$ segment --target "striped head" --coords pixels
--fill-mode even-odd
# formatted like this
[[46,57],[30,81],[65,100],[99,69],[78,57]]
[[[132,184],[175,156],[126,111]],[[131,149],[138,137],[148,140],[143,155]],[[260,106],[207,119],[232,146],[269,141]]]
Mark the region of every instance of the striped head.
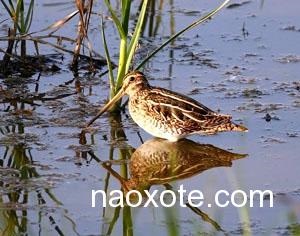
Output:
[[129,73],[124,77],[122,86],[118,93],[101,109],[98,113],[87,125],[87,127],[89,126],[99,117],[106,111],[112,108],[116,102],[117,102],[122,98],[124,94],[131,96],[135,94],[142,89],[149,88],[150,88],[150,86],[147,80],[142,72],[136,71],[132,71],[134,72]]
[[150,86],[146,78],[142,72],[138,71],[134,71],[129,73],[124,77],[123,82],[123,84],[121,90],[126,94],[130,96],[134,94],[138,91],[142,89],[149,88]]

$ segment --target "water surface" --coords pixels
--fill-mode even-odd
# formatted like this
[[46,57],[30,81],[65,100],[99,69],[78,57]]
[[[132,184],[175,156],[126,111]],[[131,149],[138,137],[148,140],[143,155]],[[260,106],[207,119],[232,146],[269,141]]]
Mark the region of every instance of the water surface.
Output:
[[[299,148],[300,85],[299,80],[300,46],[299,2],[295,0],[286,1],[274,0],[270,1],[254,1],[224,10],[211,21],[187,33],[147,64],[144,71],[152,84],[177,91],[190,96],[215,110],[232,115],[235,121],[244,123],[249,129],[249,133],[226,133],[210,136],[194,136],[190,138],[199,146],[208,144],[217,149],[238,154],[249,154],[231,162],[221,163],[183,179],[173,179],[169,184],[176,190],[182,184],[188,192],[195,189],[202,191],[207,201],[197,212],[177,205],[172,208],[155,207],[121,209],[109,207],[105,209],[99,204],[95,208],[91,208],[91,191],[95,189],[116,190],[121,189],[120,181],[102,166],[102,161],[113,160],[111,168],[124,177],[129,177],[130,159],[136,149],[140,149],[143,141],[152,140],[151,136],[139,128],[131,119],[127,110],[121,119],[105,115],[95,122],[94,134],[87,134],[85,145],[79,137],[80,129],[106,101],[109,88],[107,75],[99,76],[106,68],[93,75],[83,70],[74,75],[66,65],[72,60],[66,54],[63,61],[57,61],[62,70],[56,73],[35,74],[30,78],[1,78],[0,135],[0,232],[5,235],[108,235],[130,234],[135,235],[183,235],[212,234],[299,235],[300,221]],[[162,1],[162,10],[157,4],[154,19],[154,29],[147,24],[139,53],[142,57],[172,33],[179,30],[216,5],[210,1]],[[255,199],[253,208],[245,208],[208,206],[213,201],[215,192],[221,189],[232,191],[239,189],[246,191],[270,189],[274,194],[274,208],[258,207],[259,199]],[[41,29],[74,10],[72,3],[52,4],[49,0],[37,3],[33,29]],[[94,16],[91,33],[94,49],[103,55],[99,30],[99,18]],[[106,29],[113,57],[117,61],[117,31],[108,23]],[[75,37],[76,29],[76,20],[72,22],[59,33]],[[26,101],[40,93],[46,93],[41,99]],[[166,188],[160,183],[150,188],[162,191]],[[52,48],[44,47],[44,53],[54,53]],[[216,163],[215,155],[211,154],[212,163]],[[79,93],[75,85],[80,83],[81,89]],[[267,207],[270,200],[266,197],[264,201]],[[1,19],[5,18],[1,12]]]

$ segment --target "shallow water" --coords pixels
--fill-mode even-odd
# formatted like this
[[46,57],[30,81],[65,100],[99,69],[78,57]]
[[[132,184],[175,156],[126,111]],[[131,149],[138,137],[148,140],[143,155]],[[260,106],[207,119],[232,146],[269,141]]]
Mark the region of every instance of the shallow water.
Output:
[[[223,165],[211,159],[214,164],[209,169],[196,172],[192,177],[174,180],[170,183],[176,191],[182,183],[187,191],[201,190],[205,197],[205,204],[200,209],[201,213],[177,205],[172,208],[139,207],[122,209],[109,207],[105,209],[98,203],[95,208],[91,208],[91,191],[100,189],[117,190],[121,188],[120,182],[101,165],[102,161],[113,159],[111,168],[125,177],[130,166],[130,158],[135,149],[140,149],[143,142],[153,138],[134,124],[127,111],[119,119],[105,115],[94,123],[94,134],[87,134],[85,145],[79,137],[80,129],[106,101],[109,86],[107,76],[99,77],[105,68],[93,75],[81,70],[78,75],[71,73],[66,64],[72,60],[68,56],[57,62],[63,69],[56,73],[41,73],[40,78],[37,74],[29,78],[1,78],[0,113],[0,232],[9,235],[27,234],[32,235],[118,235],[122,234],[147,235],[245,234],[262,235],[297,235],[300,231],[299,135],[300,95],[299,69],[300,47],[299,2],[295,0],[286,1],[274,0],[261,2],[253,1],[234,8],[225,9],[211,21],[187,33],[147,64],[144,72],[150,79],[151,84],[174,90],[190,96],[215,110],[232,115],[234,120],[245,124],[249,129],[249,133],[226,133],[210,136],[194,136],[189,138],[200,145],[209,144],[216,148],[236,153],[248,155]],[[156,16],[162,16],[156,35],[146,30],[141,44],[140,55],[145,54],[173,32],[182,28],[215,5],[207,0],[200,3],[192,0],[164,2],[162,11],[156,10]],[[258,206],[259,199],[255,197],[253,209],[249,207],[237,208],[232,206],[221,208],[214,205],[208,207],[207,203],[212,203],[215,192],[221,189],[231,192],[239,188],[247,193],[251,190],[272,190],[274,194],[274,208],[268,208],[269,198],[265,197],[263,209]],[[41,15],[49,14],[50,18],[35,17],[43,20],[33,22],[33,29],[40,29],[71,12],[74,7],[70,4],[57,5],[47,1],[36,4]],[[106,31],[117,60],[116,32],[108,23]],[[96,51],[101,45],[97,21],[94,21],[91,36]],[[77,31],[74,21],[60,33],[72,35]],[[29,99],[40,93],[46,93],[42,99]],[[150,188],[161,190],[166,189],[161,183]],[[75,91],[80,80],[81,92]],[[53,53],[52,49],[45,47],[45,52]],[[27,104],[28,99],[34,103]]]

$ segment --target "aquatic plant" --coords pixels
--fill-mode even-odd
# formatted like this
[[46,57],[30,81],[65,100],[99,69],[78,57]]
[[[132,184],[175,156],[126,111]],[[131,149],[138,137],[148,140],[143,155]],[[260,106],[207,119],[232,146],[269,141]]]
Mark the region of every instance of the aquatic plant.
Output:
[[[103,20],[102,21],[102,35],[105,52],[108,68],[109,77],[110,85],[110,99],[118,92],[122,85],[123,79],[125,75],[129,70],[132,66],[132,62],[138,43],[140,39],[141,32],[143,28],[147,7],[150,1],[146,0],[143,1],[140,12],[139,10],[137,23],[135,24],[132,36],[129,41],[129,18],[131,10],[131,0],[125,0],[121,1],[120,18],[109,1],[105,0],[105,3],[111,15],[112,20],[119,33],[119,58],[117,70],[118,70],[116,78],[114,77],[111,57],[108,48],[107,41],[105,36]],[[174,34],[161,45],[159,46],[153,51],[136,67],[133,69],[136,70],[142,68],[146,63],[165,47],[184,33],[189,30],[208,20],[223,8],[230,0],[225,0],[221,5],[207,14],[192,23],[186,27],[182,30]],[[116,111],[120,106],[119,102],[111,111]]]
[[[7,13],[8,13],[14,25],[14,29],[13,30],[14,34],[20,34],[21,36],[27,34],[29,31],[32,22],[34,9],[34,0],[30,0],[27,9],[25,8],[25,4],[23,0],[19,0],[15,1],[9,0],[7,2],[3,0],[0,0]],[[21,57],[24,58],[26,57],[26,40],[22,38],[21,43]]]
[[89,0],[86,4],[85,1],[77,0],[75,0],[75,4],[78,10],[79,14],[78,30],[76,42],[76,46],[75,46],[73,58],[72,65],[73,68],[77,68],[78,64],[78,59],[80,54],[80,50],[84,39],[88,40],[87,41],[87,44],[89,49],[90,57],[92,57],[92,50],[91,45],[88,38],[88,34],[89,24],[93,6],[93,0]]
[[119,35],[119,52],[118,71],[115,79],[113,73],[112,63],[109,52],[104,30],[103,19],[102,22],[102,35],[105,52],[109,73],[110,87],[110,97],[114,96],[122,86],[123,78],[128,71],[132,61],[139,39],[145,17],[147,7],[148,3],[148,0],[144,0],[141,9],[139,13],[138,20],[135,26],[134,32],[130,40],[128,40],[129,36],[129,20],[131,8],[131,0],[123,0],[121,3],[121,12],[120,19],[117,15],[111,4],[108,0],[105,0],[105,3],[111,15],[114,24],[118,31]]

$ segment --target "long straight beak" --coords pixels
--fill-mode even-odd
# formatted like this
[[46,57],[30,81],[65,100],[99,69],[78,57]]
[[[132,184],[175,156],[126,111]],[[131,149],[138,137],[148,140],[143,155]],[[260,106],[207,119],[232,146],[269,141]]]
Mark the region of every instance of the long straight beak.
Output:
[[86,126],[87,127],[88,127],[97,119],[106,111],[113,107],[114,104],[119,101],[124,94],[124,90],[122,89],[120,89],[120,91],[105,105],[98,113],[94,118],[90,120]]

